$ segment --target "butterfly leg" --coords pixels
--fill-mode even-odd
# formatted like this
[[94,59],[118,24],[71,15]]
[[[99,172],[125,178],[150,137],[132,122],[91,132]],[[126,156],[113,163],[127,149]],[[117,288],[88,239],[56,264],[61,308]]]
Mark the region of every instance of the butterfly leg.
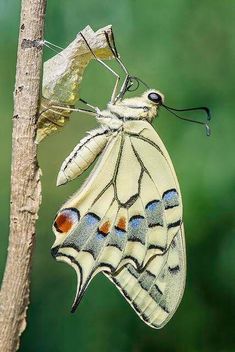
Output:
[[51,50],[58,54],[61,53],[59,52],[65,49],[57,45],[46,40],[44,40],[43,39],[42,44]]
[[111,42],[110,44],[109,36],[107,32],[104,32],[107,42],[111,51],[112,52],[115,59],[121,67],[125,73],[125,78],[120,91],[118,95],[116,97],[116,91],[114,96],[114,92],[113,92],[111,101],[114,103],[121,98],[124,94],[128,85],[128,82],[130,77],[129,73],[127,69],[121,60],[117,50],[115,44],[113,33],[112,31],[111,33],[112,41],[114,46],[112,48]]
[[[87,46],[96,60],[112,73],[116,78],[116,79],[110,101],[113,105],[117,99],[117,95],[118,85],[120,80],[120,76],[110,67],[104,62],[100,59],[98,58],[89,45],[86,39],[82,33],[81,31],[80,34],[85,42]],[[108,38],[108,36],[106,32],[104,32],[109,46],[111,51],[116,59],[124,70],[126,74],[126,77],[124,81],[125,86],[126,86],[126,82],[128,77],[129,77],[127,70],[123,64],[121,62],[116,51],[116,48],[114,49],[111,47],[110,42]],[[121,91],[123,90],[123,86],[122,85]],[[118,97],[120,94],[119,92]]]
[[52,111],[52,112],[60,114],[58,113],[60,112],[55,111],[54,108],[60,108],[58,109],[63,110],[69,112],[81,112],[87,114],[91,116],[97,116],[97,114],[99,111],[98,107],[97,109],[96,107],[97,111],[95,112],[88,110],[80,108],[72,108],[68,107],[70,108],[54,105],[52,105],[52,108],[54,109],[49,108],[48,110]]

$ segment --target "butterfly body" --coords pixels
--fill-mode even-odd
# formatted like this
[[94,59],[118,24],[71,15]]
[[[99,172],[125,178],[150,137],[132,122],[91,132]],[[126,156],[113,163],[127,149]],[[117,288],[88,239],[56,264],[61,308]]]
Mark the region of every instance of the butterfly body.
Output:
[[68,263],[75,268],[78,278],[78,285],[73,310],[77,307],[90,281],[101,270],[117,287],[137,313],[146,323],[155,328],[159,328],[166,324],[176,309],[181,299],[185,282],[185,252],[182,216],[182,201],[178,181],[170,158],[162,141],[151,125],[153,118],[157,115],[159,98],[163,101],[163,97],[158,91],[152,90],[145,93],[140,97],[125,99],[108,105],[106,110],[97,112],[97,120],[102,126],[98,129],[90,132],[78,145],[64,162],[58,175],[57,184],[63,184],[77,177],[98,158],[96,165],[81,189],[72,196],[58,212],[53,227],[56,237],[52,252],[56,259]]

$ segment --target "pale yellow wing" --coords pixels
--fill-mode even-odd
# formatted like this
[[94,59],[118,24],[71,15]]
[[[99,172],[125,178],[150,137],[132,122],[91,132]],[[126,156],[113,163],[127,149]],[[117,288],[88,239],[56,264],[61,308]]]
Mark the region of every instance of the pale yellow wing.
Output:
[[[117,273],[124,273],[130,266],[138,273],[142,273],[152,260],[167,263],[171,245],[173,240],[180,230],[182,222],[182,203],[178,183],[169,157],[160,139],[149,123],[132,121],[125,130],[110,138],[93,171],[81,189],[68,201],[64,205],[58,213],[55,220],[54,227],[56,238],[52,251],[56,259],[67,262],[75,268],[78,278],[78,284],[77,293],[73,308],[75,309],[92,277],[100,271],[109,272],[114,278]],[[119,275],[119,287],[122,287],[122,279]]]

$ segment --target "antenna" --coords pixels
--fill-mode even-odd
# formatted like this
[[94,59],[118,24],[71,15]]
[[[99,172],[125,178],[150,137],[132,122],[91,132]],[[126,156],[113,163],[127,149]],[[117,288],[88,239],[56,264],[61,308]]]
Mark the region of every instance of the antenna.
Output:
[[[196,107],[181,109],[176,109],[168,106],[162,103],[161,105],[165,108],[171,113],[178,118],[182,120],[183,120],[199,124],[204,125],[206,129],[206,135],[209,136],[211,135],[211,130],[208,123],[211,119],[211,114],[209,108],[205,107]],[[198,111],[196,110],[201,110],[205,112],[206,112],[206,120],[205,122],[199,121],[192,119],[182,117],[175,113],[175,111],[180,111],[178,112],[185,111]]]

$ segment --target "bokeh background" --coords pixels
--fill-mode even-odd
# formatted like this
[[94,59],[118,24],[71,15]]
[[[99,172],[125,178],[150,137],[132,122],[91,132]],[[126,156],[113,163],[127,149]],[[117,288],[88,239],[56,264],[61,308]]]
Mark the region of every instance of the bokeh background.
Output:
[[[176,107],[209,106],[213,114],[211,138],[207,138],[202,126],[182,122],[163,110],[155,123],[155,127],[169,150],[180,181],[184,203],[188,267],[186,291],[178,311],[166,327],[158,331],[147,327],[135,314],[116,289],[101,273],[92,281],[82,302],[75,315],[69,314],[76,288],[75,272],[67,265],[55,262],[50,255],[50,247],[55,239],[50,227],[55,214],[61,205],[80,185],[84,177],[58,189],[55,185],[56,177],[61,163],[87,131],[97,125],[93,118],[76,114],[60,134],[53,135],[39,146],[39,160],[42,171],[43,200],[37,225],[37,240],[33,260],[31,302],[28,314],[28,326],[22,337],[20,351],[88,352],[93,351],[111,352],[176,351],[202,352],[219,351],[224,352],[235,351],[235,235],[234,220],[235,186],[234,133],[235,129],[234,106],[235,69],[235,1],[207,0],[202,1],[186,0],[122,0],[116,1],[76,0],[48,0],[46,21],[46,39],[64,48],[75,36],[78,31],[89,24],[95,29],[111,23],[114,29],[118,48],[124,61],[132,74],[139,76],[151,86],[164,92],[168,105]],[[0,140],[0,194],[1,208],[0,225],[1,229],[0,272],[2,276],[7,253],[10,179],[12,95],[14,80],[20,4],[16,1],[0,0],[0,101],[1,117]],[[108,100],[113,83],[113,77],[94,61],[88,68],[82,87],[82,96],[92,104],[104,107]],[[45,49],[45,60],[54,55],[49,49]]]

